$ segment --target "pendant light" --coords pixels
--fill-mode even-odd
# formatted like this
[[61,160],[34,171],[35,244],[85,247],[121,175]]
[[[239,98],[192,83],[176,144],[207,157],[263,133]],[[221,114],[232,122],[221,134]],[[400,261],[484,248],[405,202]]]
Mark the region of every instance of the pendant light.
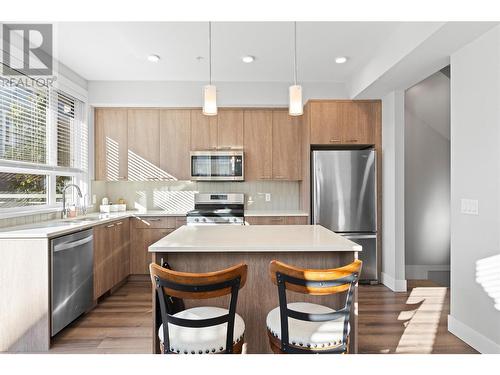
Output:
[[299,85],[297,85],[297,34],[296,30],[297,28],[296,22],[294,22],[294,84],[289,87],[289,115],[294,116],[299,116],[303,114],[302,93],[302,87]]
[[212,84],[212,33],[211,22],[209,22],[209,85],[204,85],[204,95],[203,114],[209,116],[213,116],[217,115],[216,90],[216,86]]

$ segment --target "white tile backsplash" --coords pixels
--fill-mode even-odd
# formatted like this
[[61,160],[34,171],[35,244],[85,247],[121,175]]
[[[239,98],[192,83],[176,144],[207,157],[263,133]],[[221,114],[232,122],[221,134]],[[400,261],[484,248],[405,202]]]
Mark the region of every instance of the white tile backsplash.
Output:
[[[116,202],[121,198],[125,199],[128,209],[154,209],[175,212],[186,212],[194,207],[194,193],[199,192],[245,192],[245,208],[254,211],[293,210],[299,210],[299,183],[287,181],[263,181],[241,182],[198,182],[186,181],[150,182],[114,182],[92,181],[92,194],[96,195],[97,203],[93,208],[98,212],[100,203],[103,197],[107,196],[111,202]],[[0,219],[0,228],[35,223],[59,218],[59,212],[48,213],[35,214],[4,219]],[[265,193],[271,194],[271,202],[265,202]]]
[[[107,196],[111,202],[116,202],[121,198],[125,199],[128,209],[156,209],[179,212],[186,212],[194,207],[194,193],[199,192],[241,192],[245,193],[247,209],[256,210],[299,210],[299,183],[287,181],[263,181],[241,182],[195,182],[191,181],[137,182],[120,181],[116,182],[106,182],[96,181],[92,183],[93,193],[97,195],[98,205],[103,197]],[[271,202],[265,202],[265,193],[271,193]]]

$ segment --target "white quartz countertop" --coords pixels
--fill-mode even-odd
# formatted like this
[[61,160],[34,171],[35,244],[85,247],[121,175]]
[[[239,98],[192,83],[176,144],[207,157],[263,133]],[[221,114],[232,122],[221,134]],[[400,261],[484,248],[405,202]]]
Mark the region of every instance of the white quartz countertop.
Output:
[[[94,213],[72,219],[60,219],[10,227],[0,228],[0,239],[5,238],[13,239],[14,238],[50,238],[90,228],[94,226],[120,219],[137,216],[148,216],[181,217],[186,216],[186,212],[174,212],[159,210],[152,210],[142,211],[132,210],[123,212],[112,212],[108,214]],[[245,216],[307,216],[307,212],[296,210],[283,210],[269,211],[245,210]]]
[[184,226],[167,235],[149,247],[149,252],[244,252],[319,251],[323,252],[362,251],[361,246],[321,226],[315,225],[260,225],[250,226],[228,225],[208,225],[206,226]]
[[48,238],[57,237],[66,234],[87,229],[116,220],[137,216],[185,216],[185,213],[180,213],[161,211],[126,211],[124,212],[113,212],[108,214],[98,213],[93,213],[75,218],[61,219],[10,227],[0,228],[0,239],[31,238]]

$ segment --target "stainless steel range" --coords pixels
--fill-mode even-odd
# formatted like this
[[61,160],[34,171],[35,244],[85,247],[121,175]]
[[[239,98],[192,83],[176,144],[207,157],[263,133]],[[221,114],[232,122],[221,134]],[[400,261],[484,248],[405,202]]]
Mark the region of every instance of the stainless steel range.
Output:
[[195,209],[188,212],[187,215],[187,225],[231,224],[236,225],[244,225],[244,193],[200,193],[195,195]]

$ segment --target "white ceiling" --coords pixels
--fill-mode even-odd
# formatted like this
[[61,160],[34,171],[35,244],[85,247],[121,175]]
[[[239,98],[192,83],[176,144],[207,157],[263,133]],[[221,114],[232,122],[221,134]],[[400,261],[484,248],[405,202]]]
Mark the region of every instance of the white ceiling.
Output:
[[[208,81],[208,23],[136,22],[75,23],[56,23],[55,32],[55,58],[89,81],[102,80],[133,81]],[[289,82],[293,79],[293,22],[217,22],[212,25],[213,51],[213,80],[218,81]],[[376,54],[377,50],[389,36],[397,32],[401,23],[391,22],[299,22],[297,26],[298,80],[304,82],[346,82]],[[243,64],[240,58],[245,55],[252,55],[257,58],[252,64]],[[146,58],[151,54],[161,55],[161,61],[156,64],[148,62]],[[336,64],[334,58],[341,55],[348,56],[348,62],[342,65]]]

